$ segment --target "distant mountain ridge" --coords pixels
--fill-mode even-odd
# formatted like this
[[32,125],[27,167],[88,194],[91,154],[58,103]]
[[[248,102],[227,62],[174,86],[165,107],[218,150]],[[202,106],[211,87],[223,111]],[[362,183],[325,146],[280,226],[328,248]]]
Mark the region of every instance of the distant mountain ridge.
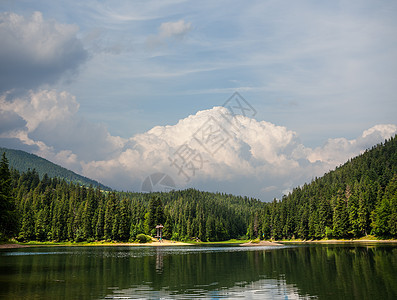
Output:
[[43,158],[38,156],[21,150],[17,150],[0,147],[0,154],[5,153],[8,160],[10,168],[14,168],[20,172],[24,172],[35,169],[41,178],[46,174],[51,178],[59,178],[64,179],[68,182],[71,182],[86,186],[90,186],[91,185],[95,187],[98,186],[104,190],[110,190],[112,189],[96,181],[83,176],[51,162]]

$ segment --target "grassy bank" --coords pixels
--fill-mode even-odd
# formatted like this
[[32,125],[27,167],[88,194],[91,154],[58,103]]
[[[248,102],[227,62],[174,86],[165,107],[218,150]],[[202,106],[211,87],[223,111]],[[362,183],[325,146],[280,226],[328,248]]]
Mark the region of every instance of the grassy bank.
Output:
[[381,239],[371,235],[367,235],[359,239],[331,239],[311,240],[302,240],[300,239],[282,240],[276,242],[287,243],[397,243],[397,240],[393,239]]

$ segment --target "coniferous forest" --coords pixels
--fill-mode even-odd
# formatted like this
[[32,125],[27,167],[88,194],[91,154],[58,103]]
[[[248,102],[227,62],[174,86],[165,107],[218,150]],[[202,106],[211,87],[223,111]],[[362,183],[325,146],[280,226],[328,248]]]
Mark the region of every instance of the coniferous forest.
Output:
[[350,160],[341,166],[308,184],[296,188],[288,195],[283,197],[281,201],[274,200],[273,202],[264,204],[260,210],[255,212],[251,218],[248,232],[250,237],[259,236],[266,239],[313,239],[334,238],[338,239],[345,238],[359,238],[369,234],[382,238],[397,238],[397,135],[383,144],[375,146],[361,155]]
[[41,177],[34,169],[21,172],[9,168],[7,157],[3,154],[0,169],[0,238],[4,239],[14,237],[20,241],[93,241],[97,240],[134,241],[139,234],[155,235],[157,224],[164,224],[163,234],[165,238],[184,241],[196,240],[207,241],[219,241],[242,237],[280,240],[287,239],[359,238],[369,234],[382,238],[397,238],[397,136],[376,146],[310,183],[294,189],[290,194],[272,202],[263,202],[250,198],[219,193],[204,192],[192,189],[162,193],[140,193],[105,191],[98,187],[86,186],[45,175]]
[[89,241],[100,240],[135,241],[137,235],[141,233],[153,236],[156,232],[155,225],[164,224],[163,234],[165,238],[176,240],[187,240],[193,237],[205,241],[225,240],[245,235],[250,215],[262,205],[260,201],[237,196],[202,192],[192,189],[181,191],[172,191],[168,193],[132,193],[103,191],[98,188],[88,187],[45,176],[41,180],[34,170],[22,174],[12,169],[9,173],[9,188],[12,192],[13,204],[8,206],[11,217],[7,219],[11,228],[14,224],[13,230],[7,230],[3,235],[14,236],[21,241]]

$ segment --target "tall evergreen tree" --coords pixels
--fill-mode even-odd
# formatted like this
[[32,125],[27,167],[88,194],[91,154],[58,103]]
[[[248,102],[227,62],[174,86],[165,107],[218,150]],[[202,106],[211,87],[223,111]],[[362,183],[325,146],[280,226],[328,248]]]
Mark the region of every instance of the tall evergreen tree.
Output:
[[359,237],[361,232],[360,227],[359,210],[359,206],[357,192],[354,190],[348,200],[348,208],[349,220],[351,231],[350,231],[353,237]]
[[338,238],[344,238],[348,236],[349,228],[349,223],[348,214],[346,206],[346,201],[340,196],[338,196],[336,200],[336,205],[334,209],[333,222],[333,235]]
[[8,160],[4,152],[0,164],[0,240],[5,240],[11,237],[17,233],[17,217],[15,209],[15,200],[12,194],[11,183],[11,174],[9,168]]
[[359,232],[361,235],[365,235],[368,233],[369,223],[369,206],[368,195],[369,193],[362,188],[360,183],[360,188],[358,204],[358,210],[357,214],[358,220],[357,218]]
[[104,237],[106,240],[110,240],[114,238],[115,228],[114,221],[116,209],[116,203],[115,194],[111,193],[108,198],[106,202],[106,205],[104,219]]
[[390,235],[394,237],[395,238],[397,238],[397,173],[392,179],[388,185],[386,191],[386,195],[389,200],[389,204],[391,209],[389,219],[389,224]]
[[166,223],[165,222],[164,207],[160,197],[156,196],[152,196],[149,202],[148,209],[148,210],[145,216],[145,228],[146,234],[154,234],[156,230],[155,229],[157,225]]
[[379,202],[379,203],[371,215],[372,220],[372,224],[371,224],[373,228],[372,233],[378,236],[383,237],[387,237],[389,234],[389,218],[391,213],[390,208],[389,201],[387,198],[383,197]]

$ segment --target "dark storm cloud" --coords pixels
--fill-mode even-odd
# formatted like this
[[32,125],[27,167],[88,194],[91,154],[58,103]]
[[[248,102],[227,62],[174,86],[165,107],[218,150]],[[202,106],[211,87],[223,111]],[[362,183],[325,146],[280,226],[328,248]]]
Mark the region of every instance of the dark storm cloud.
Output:
[[54,21],[50,21],[44,20],[40,12],[35,12],[28,18],[12,13],[0,13],[0,39],[1,43],[0,52],[0,92],[19,88],[26,89],[34,88],[46,83],[50,84],[55,82],[66,72],[72,72],[76,70],[78,66],[86,60],[88,56],[81,42],[76,36],[79,27],[72,25],[60,24]]

